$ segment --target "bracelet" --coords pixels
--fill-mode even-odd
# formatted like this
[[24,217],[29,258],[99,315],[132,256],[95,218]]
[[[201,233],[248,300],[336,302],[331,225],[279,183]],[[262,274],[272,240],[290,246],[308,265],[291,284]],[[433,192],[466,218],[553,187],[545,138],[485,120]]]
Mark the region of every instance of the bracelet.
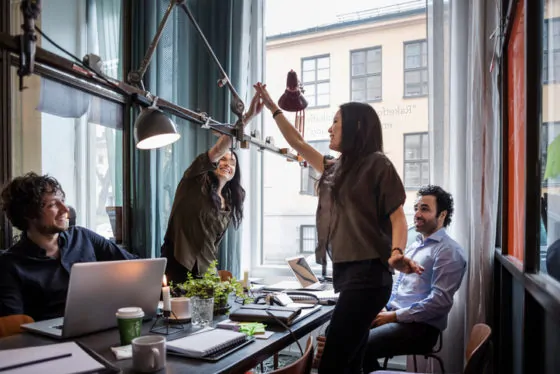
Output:
[[273,120],[277,115],[278,115],[284,112],[280,109],[277,109],[272,115]]
[[396,247],[392,249],[391,253],[394,251],[399,251],[401,255],[404,255],[404,253],[402,249],[397,247]]

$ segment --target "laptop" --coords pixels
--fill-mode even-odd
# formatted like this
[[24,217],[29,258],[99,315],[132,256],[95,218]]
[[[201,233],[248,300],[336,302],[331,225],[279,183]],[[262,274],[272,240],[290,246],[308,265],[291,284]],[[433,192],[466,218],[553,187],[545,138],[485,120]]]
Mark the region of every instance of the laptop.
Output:
[[21,328],[27,331],[45,335],[59,339],[69,338],[112,328],[118,324],[115,314],[120,307],[142,307],[146,319],[153,318],[156,314],[162,287],[162,280],[167,260],[166,258],[151,259],[78,263],[74,264],[71,269],[68,292],[66,301],[64,317],[24,324]]
[[287,258],[286,260],[292,272],[298,281],[284,281],[265,287],[266,290],[280,291],[283,290],[302,290],[321,291],[332,290],[333,288],[332,284],[328,283],[321,283],[314,273],[306,260],[304,256],[294,256],[296,257]]

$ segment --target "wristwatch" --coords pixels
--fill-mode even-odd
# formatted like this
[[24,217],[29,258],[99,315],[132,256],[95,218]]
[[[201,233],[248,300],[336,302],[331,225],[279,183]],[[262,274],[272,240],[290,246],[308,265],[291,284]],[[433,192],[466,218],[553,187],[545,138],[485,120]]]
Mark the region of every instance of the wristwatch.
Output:
[[404,255],[404,253],[402,249],[398,247],[394,247],[393,249],[392,247],[391,255],[393,251],[399,251],[401,255]]

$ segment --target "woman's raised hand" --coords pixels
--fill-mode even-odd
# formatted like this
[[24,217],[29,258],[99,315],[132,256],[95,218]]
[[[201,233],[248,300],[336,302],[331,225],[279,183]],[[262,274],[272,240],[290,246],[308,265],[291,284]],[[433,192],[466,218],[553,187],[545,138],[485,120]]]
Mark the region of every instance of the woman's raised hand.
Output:
[[260,82],[259,82],[254,85],[254,87],[256,91],[260,96],[264,104],[270,111],[274,111],[278,109],[277,105],[272,99],[266,88],[266,84],[264,85]]
[[264,105],[260,95],[259,92],[256,92],[251,101],[249,108],[245,114],[244,117],[244,121],[246,125],[253,117],[257,115],[261,112]]

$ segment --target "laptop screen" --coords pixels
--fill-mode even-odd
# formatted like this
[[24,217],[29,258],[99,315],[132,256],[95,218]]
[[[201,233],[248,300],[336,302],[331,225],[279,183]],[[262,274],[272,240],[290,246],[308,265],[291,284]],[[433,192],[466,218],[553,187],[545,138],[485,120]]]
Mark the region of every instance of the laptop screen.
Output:
[[319,282],[318,278],[314,274],[309,265],[303,256],[296,256],[298,257],[288,258],[287,261],[294,274],[300,283],[303,288],[307,287]]

